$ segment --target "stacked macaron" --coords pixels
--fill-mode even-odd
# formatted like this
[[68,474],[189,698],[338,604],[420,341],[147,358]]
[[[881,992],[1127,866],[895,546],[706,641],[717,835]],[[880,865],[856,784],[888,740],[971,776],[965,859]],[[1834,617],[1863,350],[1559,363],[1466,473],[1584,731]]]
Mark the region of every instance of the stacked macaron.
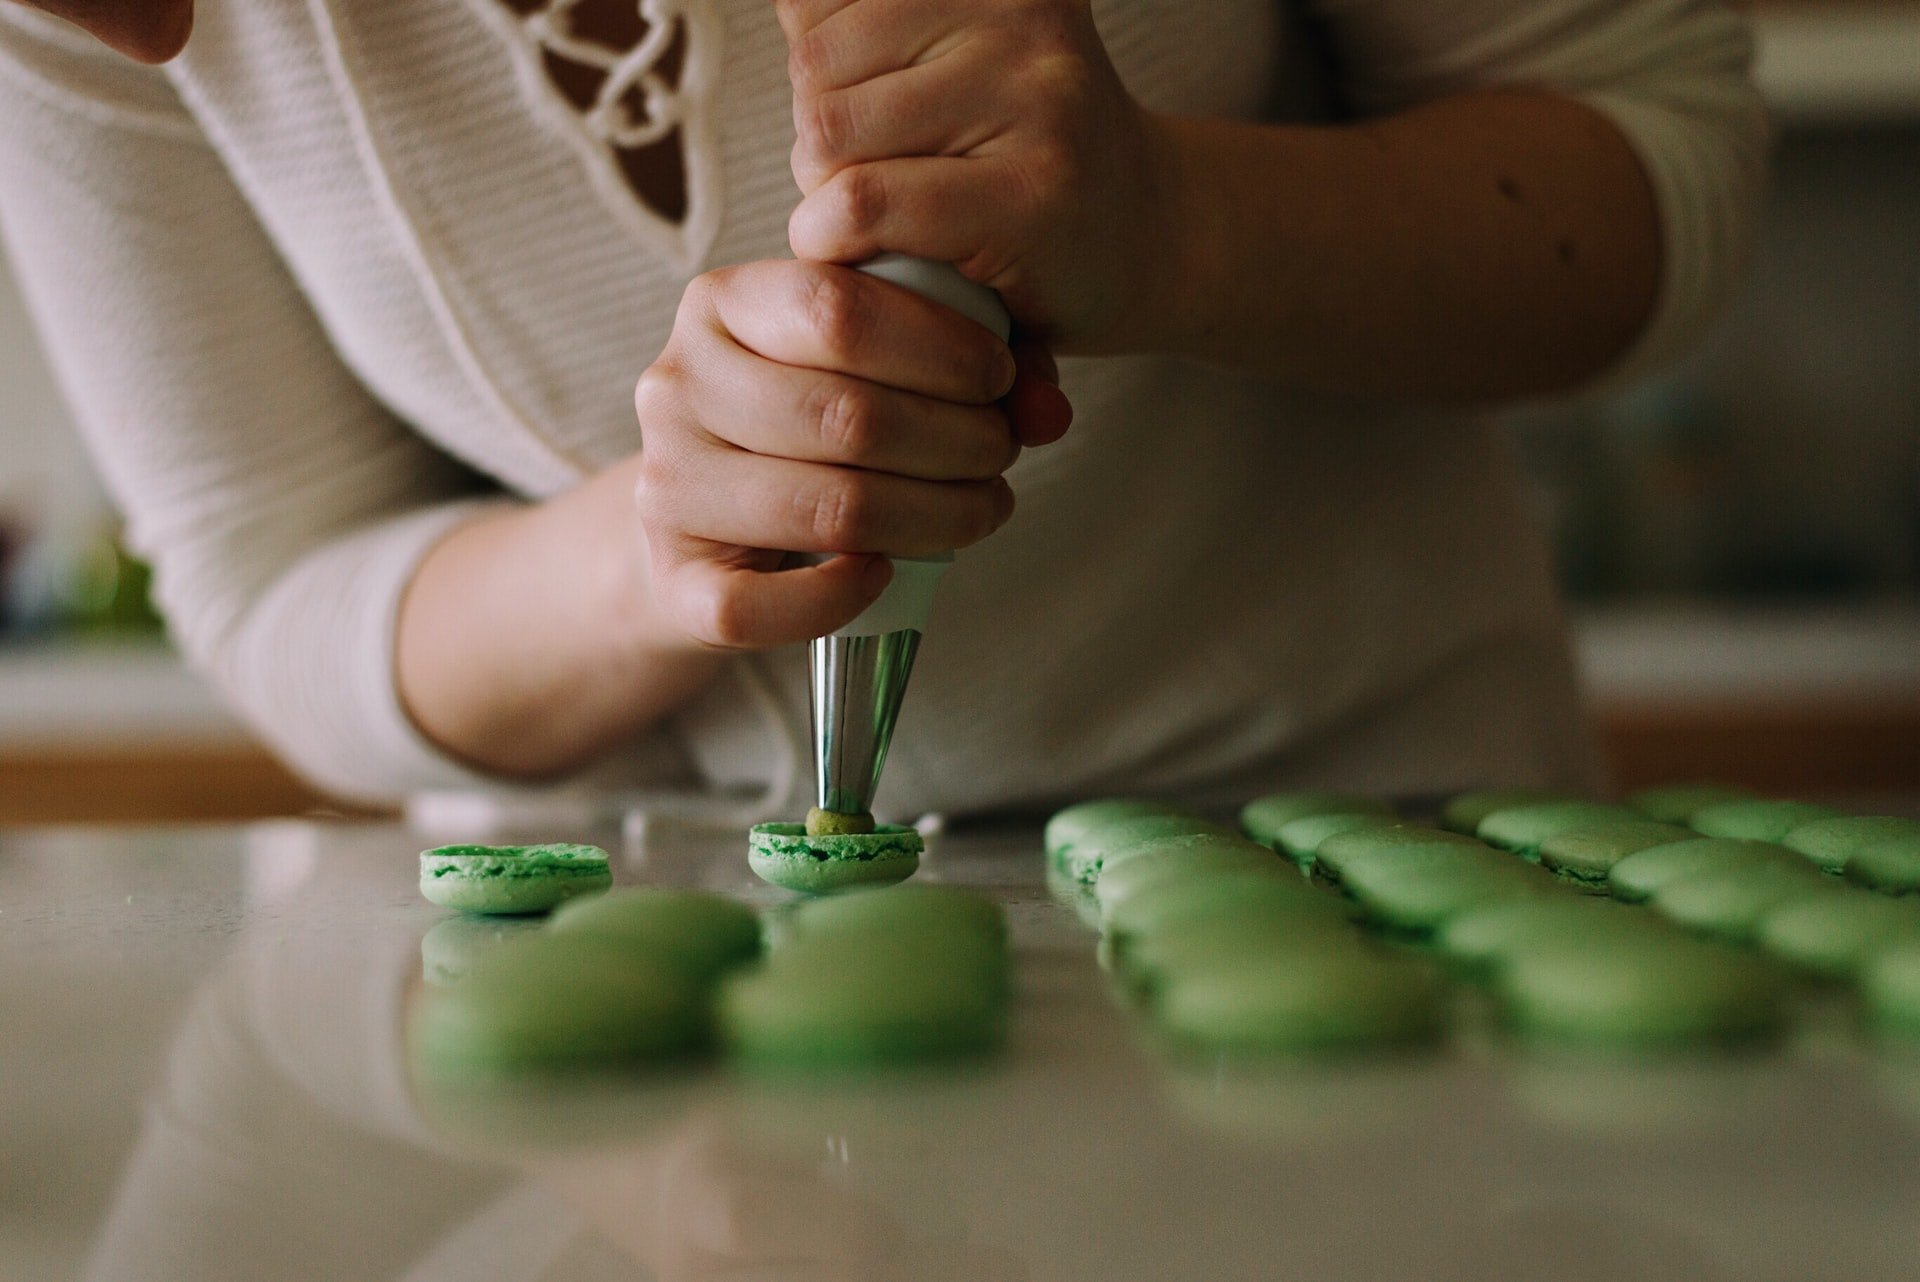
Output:
[[853,892],[801,903],[779,914],[775,947],[764,949],[762,921],[750,908],[723,896],[691,889],[634,888],[564,904],[542,927],[478,931],[480,946],[452,967],[443,960],[412,1012],[409,1035],[417,1071],[436,1083],[492,1082],[539,1073],[629,1070],[697,1059],[717,1049],[754,1070],[841,1070],[945,1060],[988,1052],[1000,1043],[1010,987],[1005,922],[998,906],[980,894],[952,887],[927,885]]
[[[1259,799],[1241,811],[1241,834],[1176,811],[1151,809],[1139,802],[1094,802],[1060,812],[1048,828],[1049,856],[1089,879],[1103,937],[1100,950],[1126,1000],[1167,1044],[1182,1052],[1246,1056],[1342,1053],[1432,1040],[1444,1026],[1444,986],[1432,965],[1386,948],[1355,925],[1355,905],[1302,875],[1320,844],[1337,832],[1398,823],[1384,803],[1344,794],[1298,793]],[[1323,819],[1314,833],[1299,827]]]
[[1002,1042],[1011,983],[1004,914],[992,900],[971,891],[940,884],[844,894],[804,903],[789,910],[764,961],[728,977],[719,998],[719,1023],[724,1046],[736,1060],[757,1070],[838,1072],[921,1064],[984,1055]]

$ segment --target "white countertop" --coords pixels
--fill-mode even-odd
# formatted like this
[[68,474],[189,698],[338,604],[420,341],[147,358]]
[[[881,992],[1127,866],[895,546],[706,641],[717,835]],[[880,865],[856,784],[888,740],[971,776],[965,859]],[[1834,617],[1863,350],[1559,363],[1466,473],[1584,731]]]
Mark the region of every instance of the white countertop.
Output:
[[[1105,989],[1089,932],[1042,891],[1036,834],[1015,830],[937,839],[922,876],[989,885],[1009,909],[1017,964],[1015,1028],[1004,1060],[984,1070],[842,1085],[740,1080],[718,1071],[581,1086],[537,1085],[483,1102],[455,1102],[409,1085],[398,1032],[423,933],[443,918],[414,891],[416,839],[396,827],[274,825],[265,828],[0,835],[0,1273],[17,1280],[83,1276],[91,1282],[590,1279],[1212,1282],[1645,1278],[1694,1282],[1878,1282],[1919,1276],[1920,1068],[1869,1053],[1835,1012],[1814,1005],[1791,1044],[1757,1056],[1651,1065],[1568,1060],[1527,1052],[1492,1033],[1465,990],[1455,1041],[1427,1056],[1244,1070],[1176,1062],[1142,1041]],[[738,836],[654,827],[647,848],[625,850],[620,879],[695,882],[769,906],[777,897],[746,874]]]

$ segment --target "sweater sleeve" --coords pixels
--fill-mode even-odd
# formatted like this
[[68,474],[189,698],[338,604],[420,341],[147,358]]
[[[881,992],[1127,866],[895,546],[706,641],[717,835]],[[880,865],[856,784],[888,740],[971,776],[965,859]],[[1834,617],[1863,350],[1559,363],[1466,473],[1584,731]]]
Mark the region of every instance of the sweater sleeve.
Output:
[[1640,336],[1602,377],[1612,382],[1656,367],[1682,353],[1705,329],[1736,281],[1752,240],[1754,216],[1765,178],[1769,130],[1765,109],[1748,73],[1753,50],[1746,19],[1713,0],[1310,0],[1330,35],[1351,104],[1363,113],[1388,111],[1453,92],[1498,87],[1551,89],[1585,103],[1609,118],[1631,145],[1650,182],[1661,220],[1662,264],[1660,296]]
[[412,726],[393,685],[393,647],[398,604],[416,564],[432,544],[480,503],[505,501],[395,418],[345,367],[251,210],[161,72],[122,61],[56,21],[0,4],[0,231],[65,394],[126,523],[129,544],[154,565],[157,597],[177,643],[279,754],[322,786],[353,799],[385,802],[413,789],[483,783],[437,750]]

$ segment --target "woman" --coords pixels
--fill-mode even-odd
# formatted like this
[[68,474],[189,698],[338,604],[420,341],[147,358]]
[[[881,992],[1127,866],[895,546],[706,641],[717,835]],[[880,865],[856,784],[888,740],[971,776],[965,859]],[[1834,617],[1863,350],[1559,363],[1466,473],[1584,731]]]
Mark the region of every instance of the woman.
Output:
[[[805,639],[854,616],[887,581],[887,556],[966,548],[945,580],[880,800],[893,813],[1033,805],[1120,788],[1223,802],[1287,784],[1433,791],[1481,781],[1580,783],[1592,774],[1541,544],[1497,436],[1447,408],[1562,392],[1669,357],[1698,331],[1738,265],[1761,172],[1765,130],[1739,19],[1702,0],[985,0],[962,6],[907,0],[267,0],[203,4],[190,40],[188,0],[44,0],[135,60],[128,62],[41,13],[0,13],[0,219],[49,348],[182,646],[286,756],[320,783],[355,798],[574,775],[700,792],[753,787],[772,811],[804,809]],[[1022,336],[1013,346],[847,267],[885,249],[947,260],[1003,293]],[[845,554],[799,570],[768,549]]]

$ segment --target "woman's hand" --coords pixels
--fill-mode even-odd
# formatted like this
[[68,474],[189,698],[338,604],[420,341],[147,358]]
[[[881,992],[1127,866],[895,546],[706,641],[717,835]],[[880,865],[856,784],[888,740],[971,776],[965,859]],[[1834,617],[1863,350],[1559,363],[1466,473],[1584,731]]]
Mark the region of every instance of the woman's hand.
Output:
[[788,225],[792,247],[799,257],[854,264],[887,250],[954,263],[965,276],[999,290],[1020,327],[1062,351],[1124,351],[1140,344],[1162,288],[1155,264],[1170,261],[1171,230],[1154,122],[1122,85],[1097,32],[1086,0],[981,0],[959,5],[910,0],[775,0],[789,44],[797,140],[791,162],[804,197]]
[[[1010,517],[1014,498],[1002,475],[1025,445],[1055,440],[1066,427],[1038,386],[1058,377],[1037,348],[1017,357],[998,337],[957,313],[848,267],[814,262],[766,261],[711,272],[696,279],[683,296],[672,339],[636,387],[636,406],[643,438],[636,495],[648,546],[654,602],[685,635],[710,648],[761,648],[807,640],[846,624],[877,597],[892,576],[887,556],[924,556],[972,545]],[[820,564],[782,568],[786,552],[838,554]]]

